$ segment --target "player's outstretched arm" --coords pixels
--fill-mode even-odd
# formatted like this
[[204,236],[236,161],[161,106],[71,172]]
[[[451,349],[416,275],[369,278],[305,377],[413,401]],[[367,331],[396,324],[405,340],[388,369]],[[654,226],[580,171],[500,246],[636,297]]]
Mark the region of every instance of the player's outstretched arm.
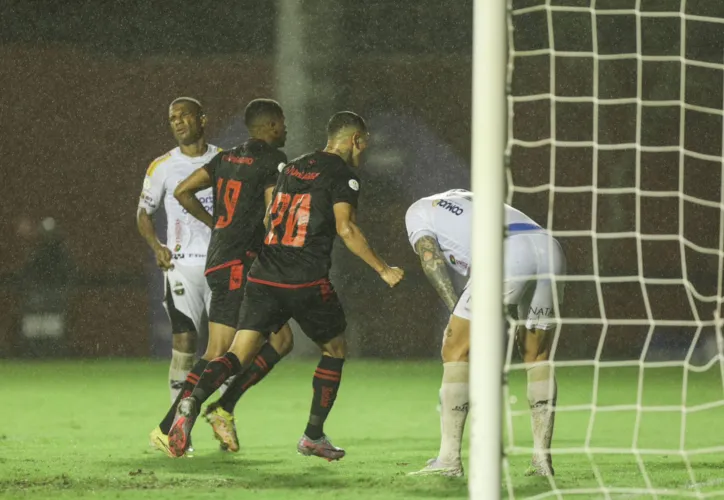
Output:
[[445,258],[436,240],[431,236],[422,236],[415,244],[415,248],[418,255],[424,272],[428,279],[450,311],[453,311],[458,300],[458,297],[455,291],[449,274],[447,268]]
[[365,237],[360,228],[356,225],[355,210],[353,206],[348,203],[341,202],[334,205],[334,211],[336,222],[336,227],[337,233],[343,241],[348,249],[375,270],[386,283],[392,287],[399,283],[404,275],[403,269],[388,266],[376,253],[369,245]]
[[154,226],[152,216],[147,212],[145,208],[139,208],[137,212],[137,217],[136,219],[138,231],[154,252],[158,266],[163,270],[167,270],[173,268],[171,261],[172,257],[172,252],[159,241]]
[[206,168],[203,167],[196,170],[179,184],[174,191],[174,196],[183,207],[194,217],[213,229],[213,218],[206,210],[201,202],[196,198],[195,194],[199,191],[211,187],[212,183],[211,178]]

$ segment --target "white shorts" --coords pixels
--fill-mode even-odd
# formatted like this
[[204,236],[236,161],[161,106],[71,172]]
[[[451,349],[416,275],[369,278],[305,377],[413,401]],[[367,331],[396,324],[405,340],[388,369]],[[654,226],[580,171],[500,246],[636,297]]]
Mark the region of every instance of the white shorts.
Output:
[[170,319],[173,333],[183,333],[192,330],[198,332],[201,326],[203,312],[209,308],[211,293],[204,275],[205,266],[184,266],[174,262],[174,268],[165,272],[165,281],[164,306]]
[[452,315],[456,316],[460,318],[470,320],[472,315],[471,290],[471,277],[466,284],[454,309]]
[[504,302],[506,306],[517,305],[519,321],[526,317],[526,329],[547,330],[553,328],[556,323],[554,302],[563,303],[564,281],[556,282],[555,276],[566,275],[566,266],[565,257],[559,243],[552,237],[544,233],[522,233],[509,236],[505,241],[504,253],[505,257],[504,272]]

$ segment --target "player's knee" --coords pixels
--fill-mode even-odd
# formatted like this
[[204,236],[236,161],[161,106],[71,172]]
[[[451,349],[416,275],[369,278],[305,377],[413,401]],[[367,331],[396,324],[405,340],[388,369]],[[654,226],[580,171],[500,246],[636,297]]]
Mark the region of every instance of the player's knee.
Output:
[[202,357],[207,360],[211,360],[224,355],[229,349],[233,341],[236,332],[236,328],[216,323],[210,323],[209,336],[205,353]]
[[279,331],[271,335],[269,339],[270,344],[278,354],[282,357],[286,356],[290,352],[291,352],[294,346],[294,340],[292,331],[288,324],[285,324]]
[[342,359],[346,358],[347,352],[347,345],[345,336],[342,334],[329,341],[326,343],[320,345],[322,355]]
[[217,338],[215,339],[209,339],[205,353],[203,356],[203,358],[209,361],[224,355],[229,349],[231,342],[226,339],[221,339]]
[[444,363],[453,362],[467,362],[469,359],[469,336],[455,328],[448,325],[445,331],[441,352],[441,356]]
[[177,351],[185,353],[196,353],[196,339],[197,337],[196,332],[190,331],[189,332],[179,333],[173,335],[172,340],[172,348]]

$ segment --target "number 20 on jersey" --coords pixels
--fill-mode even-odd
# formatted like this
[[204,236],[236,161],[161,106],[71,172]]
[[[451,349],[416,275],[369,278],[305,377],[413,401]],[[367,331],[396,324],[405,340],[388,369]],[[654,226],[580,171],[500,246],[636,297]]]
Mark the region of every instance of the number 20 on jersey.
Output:
[[293,196],[279,192],[272,203],[270,214],[272,218],[270,229],[265,239],[265,245],[276,245],[280,243],[280,236],[282,245],[290,247],[302,247],[305,243],[310,214],[311,194],[297,194]]

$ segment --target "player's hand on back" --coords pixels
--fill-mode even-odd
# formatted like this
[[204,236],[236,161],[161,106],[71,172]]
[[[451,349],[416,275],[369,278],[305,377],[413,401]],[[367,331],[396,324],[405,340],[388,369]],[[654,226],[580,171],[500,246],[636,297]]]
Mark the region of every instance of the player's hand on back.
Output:
[[157,264],[161,269],[165,271],[173,268],[172,259],[172,253],[169,248],[160,244],[154,251],[156,259]]
[[385,267],[379,274],[382,279],[391,287],[395,286],[402,280],[404,276],[404,272],[401,268],[385,266]]

